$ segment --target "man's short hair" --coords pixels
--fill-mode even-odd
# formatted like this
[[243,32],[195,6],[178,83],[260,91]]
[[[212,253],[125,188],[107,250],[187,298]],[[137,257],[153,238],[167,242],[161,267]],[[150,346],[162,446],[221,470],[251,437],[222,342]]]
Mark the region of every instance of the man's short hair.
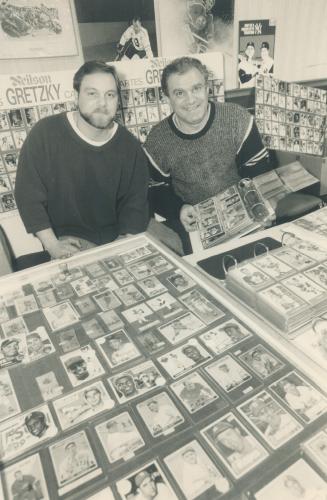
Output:
[[161,86],[163,91],[165,95],[169,97],[168,90],[168,79],[171,75],[176,74],[182,75],[193,68],[197,69],[204,77],[206,83],[208,82],[209,72],[206,66],[197,59],[192,57],[184,56],[185,57],[176,58],[164,68],[161,79]]
[[152,479],[152,477],[150,473],[146,470],[143,470],[136,474],[134,480],[136,487],[140,487],[143,482],[146,478],[148,478]]
[[44,413],[40,411],[33,411],[33,412],[26,416],[24,421],[27,426],[30,424],[31,420],[39,420],[43,422],[45,422],[45,418],[46,420]]
[[79,94],[81,84],[84,77],[88,75],[98,73],[111,74],[115,80],[118,91],[119,87],[119,81],[118,76],[116,70],[113,66],[107,64],[103,61],[91,60],[93,61],[88,61],[83,64],[78,70],[75,74],[73,80],[73,87]]
[[262,42],[261,47],[261,49],[264,48],[268,50],[269,50],[270,47],[268,42]]
[[141,17],[139,15],[135,15],[135,17],[134,15],[131,21],[131,24],[135,22],[140,22],[141,24],[142,20]]

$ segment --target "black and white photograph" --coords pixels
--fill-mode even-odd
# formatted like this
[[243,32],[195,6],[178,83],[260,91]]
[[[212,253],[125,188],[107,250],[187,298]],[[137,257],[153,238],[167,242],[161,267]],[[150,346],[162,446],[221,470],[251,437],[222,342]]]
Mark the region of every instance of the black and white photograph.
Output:
[[181,293],[187,290],[193,286],[195,285],[195,283],[190,276],[189,276],[182,271],[180,270],[176,270],[173,274],[169,275],[166,279],[177,291]]
[[228,414],[216,420],[200,431],[202,435],[210,445],[221,460],[232,474],[234,478],[238,479],[251,470],[268,457],[268,452],[259,442],[232,413]]
[[26,295],[23,297],[19,298],[15,300],[15,306],[17,313],[19,316],[28,314],[38,310],[39,308],[35,298],[33,294],[29,294],[31,295]]
[[138,332],[142,332],[147,330],[150,328],[160,324],[160,320],[158,316],[153,312],[147,304],[143,303],[135,305],[131,308],[121,312],[127,322],[135,328]]
[[62,364],[73,387],[78,386],[95,378],[106,373],[98,358],[96,351],[89,345],[86,345],[76,350],[65,354],[60,357]]
[[8,500],[32,499],[49,500],[49,496],[43,469],[39,454],[34,454],[20,461],[9,467],[7,467],[3,473],[4,482],[8,495]]
[[6,370],[1,370],[0,375],[0,398],[1,396],[0,405],[0,423],[8,418],[13,416],[20,412],[20,407],[12,381],[10,377],[10,372]]
[[52,343],[46,330],[42,325],[31,332],[26,335],[27,349],[28,351],[29,361],[33,361],[41,358],[56,351]]
[[[74,307],[78,313],[81,318],[83,318],[90,315],[95,313],[99,310],[95,302],[94,303],[95,298],[95,296],[93,301],[91,296],[85,296],[74,300],[73,303]],[[102,309],[100,310],[106,310],[104,309],[100,308]],[[58,290],[57,288],[57,292],[58,294]]]
[[162,392],[148,399],[147,399],[136,405],[136,407],[151,435],[155,438],[159,436],[170,434],[175,431],[176,427],[184,422],[184,418],[172,400],[166,392]]
[[37,376],[35,380],[40,392],[41,396],[44,401],[47,401],[57,397],[63,393],[64,388],[58,381],[56,375],[52,370],[41,375]]
[[220,399],[220,396],[215,392],[198,372],[193,372],[180,380],[171,384],[171,388],[182,403],[191,414],[197,412],[211,403]]
[[244,386],[246,387],[245,391],[248,392],[255,387],[256,383],[251,374],[244,369],[240,364],[229,355],[227,355],[212,363],[205,368],[206,371],[212,378],[225,392],[230,393],[238,389],[244,393]]
[[71,285],[78,296],[82,296],[97,291],[96,286],[94,282],[90,277],[86,276],[81,276],[81,277],[75,280],[71,281]]
[[138,450],[142,449],[146,445],[134,422],[128,412],[123,412],[110,419],[105,421],[98,425],[97,425],[95,429],[109,461],[111,463],[121,460],[127,461],[128,459],[133,458]]
[[161,334],[172,344],[176,344],[197,333],[205,327],[204,323],[192,313],[187,313],[186,315],[180,316],[174,320],[162,326],[159,326],[158,328]]
[[284,363],[280,360],[261,344],[257,344],[257,345],[253,347],[239,356],[241,360],[261,378],[266,379],[273,375],[284,367]]
[[[128,285],[123,287],[116,290],[115,289],[115,293],[120,299],[124,304],[126,306],[131,306],[139,302],[142,302],[145,298],[145,296],[138,290],[134,284],[130,284]],[[114,305],[115,308],[118,305]]]
[[58,344],[64,353],[70,352],[80,348],[81,346],[80,341],[79,343],[78,337],[74,328],[68,328],[66,329],[61,331],[57,333],[56,338],[58,342]]
[[160,282],[156,276],[151,276],[144,279],[138,281],[138,286],[143,290],[141,291],[145,292],[148,297],[152,297],[165,292],[167,292],[167,288]]
[[99,294],[95,295],[93,295],[93,299],[94,299],[101,309],[103,311],[114,309],[120,306],[122,304],[121,303],[115,295],[110,291],[104,291]]
[[110,310],[98,314],[104,324],[105,329],[104,333],[100,333],[100,331],[97,327],[95,322],[97,318],[93,318],[92,327],[92,334],[96,336],[92,338],[98,337],[99,335],[103,335],[106,331],[113,332],[124,327],[124,323],[118,315],[115,310]]
[[50,327],[53,331],[58,330],[65,327],[75,323],[79,321],[79,317],[77,313],[69,301],[63,302],[55,306],[43,309],[43,313]]
[[170,294],[166,292],[147,301],[147,305],[159,316],[162,321],[168,320],[173,317],[179,314],[181,314],[186,311],[183,306]]
[[215,354],[219,354],[223,352],[233,346],[241,342],[246,339],[248,339],[251,335],[250,331],[242,325],[236,320],[229,320],[229,321],[222,323],[200,335],[199,337],[204,344],[209,350]]
[[189,341],[158,357],[158,361],[168,374],[175,380],[189,371],[199,367],[200,366],[211,359],[212,357],[199,343],[196,339],[190,339]]
[[28,362],[29,359],[28,354],[26,338],[25,334],[21,333],[10,337],[0,341],[0,368],[7,368],[19,364]]
[[19,316],[17,317],[9,320],[3,323],[2,324],[2,330],[6,338],[7,337],[11,337],[24,334],[26,335],[29,332],[25,321],[22,317]]
[[108,335],[103,336],[96,341],[101,353],[102,353],[111,368],[115,367],[132,360],[140,356],[141,354],[135,345],[128,336],[124,330],[119,330],[115,332]]
[[303,449],[308,455],[322,471],[326,474],[327,468],[327,433],[323,430],[321,430],[303,444]]
[[179,299],[182,303],[202,320],[205,324],[210,324],[224,316],[224,312],[209,300],[200,292],[196,288],[186,294],[179,297]]

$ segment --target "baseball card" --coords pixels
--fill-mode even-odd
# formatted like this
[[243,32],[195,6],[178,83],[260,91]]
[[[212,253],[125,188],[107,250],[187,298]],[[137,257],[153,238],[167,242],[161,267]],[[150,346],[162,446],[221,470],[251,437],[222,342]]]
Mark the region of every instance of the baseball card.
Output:
[[72,281],[70,283],[73,288],[78,296],[82,296],[97,291],[93,280],[89,277],[84,275],[84,276]]
[[163,294],[153,298],[147,301],[147,303],[150,307],[160,318],[163,321],[172,317],[176,315],[181,314],[185,311],[184,307],[170,294],[167,292]]
[[68,328],[57,333],[56,335],[56,339],[63,353],[66,353],[77,349],[80,348],[80,343],[76,334],[76,332],[74,328]]
[[200,366],[212,358],[212,357],[199,343],[196,339],[191,339],[183,344],[159,357],[158,356],[158,361],[168,374],[175,380],[189,371]]
[[141,356],[141,354],[134,344],[130,339],[127,334],[124,330],[120,330],[115,332],[97,339],[96,343],[111,368],[113,368]]
[[31,295],[26,295],[23,297],[19,298],[15,300],[15,306],[17,313],[17,315],[23,315],[31,313],[38,310],[39,308],[34,295],[30,294]]
[[102,292],[99,294],[93,296],[93,298],[99,306],[102,311],[105,311],[117,308],[121,305],[121,303],[118,299],[111,291],[107,290],[107,291]]
[[107,271],[100,261],[94,261],[96,262],[91,262],[85,266],[85,271],[89,274],[91,278],[97,278],[106,274]]
[[62,429],[64,430],[81,422],[92,419],[95,416],[104,411],[110,410],[114,407],[115,403],[107,391],[104,385],[101,381],[97,381],[62,397],[54,401],[53,405],[58,419]]
[[109,378],[109,381],[113,389],[119,403],[123,403],[148,392],[154,389],[165,385],[166,381],[160,372],[156,367],[153,362],[149,360],[133,367]]
[[299,459],[266,485],[254,494],[254,498],[257,500],[276,500],[276,492],[278,492],[278,497],[284,500],[292,500],[295,498],[319,499],[323,500],[326,498],[327,484],[325,480],[315,472],[313,468],[303,459]]
[[136,452],[144,447],[145,443],[134,422],[128,412],[123,412],[110,419],[103,422],[95,427],[98,436],[107,456],[109,462],[113,463],[119,460],[123,460],[126,461],[135,456]]
[[220,324],[213,328],[200,335],[199,337],[204,344],[209,350],[215,354],[219,354],[248,338],[252,335],[248,329],[247,329],[236,320],[233,319]]
[[54,289],[50,289],[46,291],[38,294],[37,299],[40,305],[40,307],[45,308],[51,307],[57,304],[57,300]]
[[187,499],[191,500],[199,498],[216,499],[230,490],[231,486],[230,482],[211,460],[198,441],[193,440],[169,455],[163,460]]
[[6,467],[3,472],[3,477],[7,492],[7,500],[49,500],[49,496],[45,478],[39,454],[35,454],[20,461],[9,467]]
[[122,286],[124,286],[133,282],[134,282],[134,279],[132,275],[125,269],[120,269],[113,272],[112,273],[113,276],[116,281]]
[[127,266],[128,271],[134,276],[136,280],[144,279],[152,275],[153,275],[153,270],[152,272],[151,266],[149,266],[146,260],[143,260],[136,262]]
[[160,332],[171,344],[175,344],[180,342],[191,336],[193,336],[206,326],[198,317],[191,313],[187,313],[164,325],[157,328]]
[[201,434],[214,450],[220,460],[222,461],[234,478],[238,479],[251,470],[268,457],[268,453],[265,449],[232,413],[229,413],[216,420],[202,430]]
[[196,289],[193,290],[184,295],[180,295],[179,299],[182,303],[202,320],[205,324],[210,324],[224,316],[224,312],[217,307],[200,292]]
[[155,250],[155,249],[151,244],[147,244],[142,246],[141,246],[120,254],[120,257],[124,263],[126,265],[134,261],[151,255]]
[[122,263],[120,262],[119,258],[115,257],[112,257],[104,259],[104,263],[105,263],[109,270],[109,271],[113,271],[122,267]]
[[138,331],[142,332],[150,328],[159,324],[160,322],[159,318],[156,315],[147,305],[143,303],[144,304],[138,304],[133,307],[122,312],[123,315],[128,322]]
[[25,363],[29,361],[27,349],[26,337],[24,333],[20,333],[22,334],[15,335],[0,341],[0,368],[6,368],[23,362]]
[[1,302],[0,305],[0,322],[2,323],[8,320],[9,320],[9,314],[7,308],[4,303]]
[[266,274],[273,278],[273,279],[278,280],[282,279],[288,276],[294,272],[294,269],[272,255],[268,254],[263,255],[265,256],[261,256],[255,259],[254,265]]
[[75,294],[73,287],[69,284],[71,283],[66,283],[57,284],[55,289],[55,293],[58,300],[58,301],[62,301],[67,300],[73,297]]
[[297,251],[293,248],[287,247],[282,247],[277,251],[273,254],[280,260],[298,271],[302,271],[307,268],[316,264],[316,261],[309,257]]
[[115,291],[116,294],[125,305],[126,306],[131,306],[139,302],[142,302],[145,298],[145,296],[138,290],[134,284],[130,284],[128,285],[123,287],[116,290]]
[[114,281],[112,277],[108,275],[107,275],[96,278],[95,277],[94,281],[98,290],[99,290],[103,289],[113,291],[117,289],[118,288],[118,284]]
[[144,332],[138,334],[136,340],[140,345],[143,353],[150,356],[159,352],[168,346],[167,342],[154,327]]
[[60,357],[63,366],[73,387],[78,386],[99,376],[105,373],[105,371],[100,362],[92,346],[86,345],[74,351],[72,351]]
[[13,385],[11,380],[9,371],[5,370],[1,370],[0,373],[0,423],[8,418],[13,416],[20,412],[20,408]]
[[[98,312],[98,308],[92,298],[92,297],[88,296],[85,296],[78,298],[73,301],[73,305],[76,310],[81,318],[83,318],[89,315],[94,314]],[[96,300],[95,296],[94,299]]]
[[[82,321],[82,325],[85,332],[88,337],[92,339],[95,339],[105,334],[105,331],[95,316],[89,320],[85,321]],[[80,346],[76,346],[77,349]],[[119,320],[118,316],[117,317]]]
[[31,281],[31,285],[33,286],[34,290],[37,294],[41,294],[49,290],[53,289],[54,285],[53,287],[53,282],[45,277],[44,278],[40,278],[36,280]]
[[306,270],[303,274],[315,282],[322,287],[326,289],[327,287],[327,270],[326,266],[320,264],[310,269]]
[[327,409],[327,400],[325,396],[302,378],[300,375],[293,371],[280,379],[269,387],[275,395],[276,395],[299,417],[306,423],[312,422],[320,416],[326,413]]
[[265,391],[258,394],[238,407],[239,411],[269,445],[272,449],[277,449],[297,434],[302,431],[303,426],[275,400]]
[[316,434],[305,442],[303,445],[304,450],[307,454],[318,466],[322,470],[324,474],[327,474],[327,434],[323,429]]
[[167,292],[167,288],[159,281],[157,277],[153,276],[148,277],[142,280],[138,281],[138,286],[145,292],[148,297],[152,297],[162,293]]
[[43,309],[43,313],[49,325],[53,331],[60,329],[75,323],[79,321],[79,317],[77,313],[69,302],[64,302],[52,307]]
[[28,351],[29,361],[34,361],[54,352],[56,351],[52,343],[46,330],[43,326],[39,326],[33,331],[27,334],[26,337],[27,347]]
[[17,317],[12,319],[11,319],[1,324],[1,327],[5,337],[10,337],[18,335],[25,334],[26,335],[29,331],[25,322],[23,318],[21,317]]
[[[104,323],[106,330],[108,330],[111,332],[120,329],[124,327],[124,324],[122,320],[118,315],[115,310],[109,310],[98,315]],[[95,328],[95,324],[93,321],[92,331],[96,333],[96,336],[98,336],[99,330]]]
[[57,379],[56,374],[52,371],[45,373],[36,377],[35,380],[41,394],[43,401],[47,401],[52,399],[60,395],[64,392],[64,387],[60,385]]
[[179,399],[190,413],[192,414],[204,408],[213,402],[218,402],[216,401],[222,398],[215,392],[198,372],[194,372],[186,376],[180,380],[171,384],[171,388]]
[[175,291],[177,291],[180,293],[184,292],[189,289],[196,284],[195,283],[187,274],[180,270],[176,270],[173,274],[169,275],[166,279],[168,283],[170,283]]
[[156,257],[152,257],[146,261],[148,266],[151,268],[153,273],[156,274],[160,274],[170,270],[173,268],[173,265],[161,255],[157,255]]
[[136,407],[150,433],[151,433],[152,437],[156,438],[160,436],[165,436],[175,431],[175,428],[184,422],[184,418],[166,392],[162,392],[136,405]]
[[327,300],[327,294],[326,289],[322,287],[304,275],[305,274],[298,273],[297,274],[286,279],[281,282],[281,283],[302,299],[310,304],[314,305],[318,301]]
[[75,488],[99,475],[102,472],[98,465],[85,431],[82,431],[58,441],[49,447],[50,454],[56,477],[58,488],[58,492],[60,496],[67,493]]
[[16,416],[4,422],[0,426],[0,457],[2,461],[6,461],[22,454],[26,451],[38,445],[42,442],[56,435],[58,431],[55,425],[50,411],[47,405],[43,405]]
[[250,368],[262,379],[266,379],[282,369],[286,365],[281,361],[266,348],[260,344],[256,345],[239,356],[240,359]]
[[166,478],[160,468],[156,461],[148,464],[130,474],[117,482],[117,489],[122,500],[128,500],[134,498],[139,498],[143,496],[146,498],[150,493],[150,498],[161,498],[165,500],[178,500],[178,498],[173,491]]

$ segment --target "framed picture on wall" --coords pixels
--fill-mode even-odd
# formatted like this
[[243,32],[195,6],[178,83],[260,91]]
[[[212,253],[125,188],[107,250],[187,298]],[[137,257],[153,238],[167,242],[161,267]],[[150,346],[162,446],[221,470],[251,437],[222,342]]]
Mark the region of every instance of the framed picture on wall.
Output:
[[75,35],[71,9],[70,0],[3,0],[0,5],[0,59],[13,59],[68,56],[77,55],[78,51]]

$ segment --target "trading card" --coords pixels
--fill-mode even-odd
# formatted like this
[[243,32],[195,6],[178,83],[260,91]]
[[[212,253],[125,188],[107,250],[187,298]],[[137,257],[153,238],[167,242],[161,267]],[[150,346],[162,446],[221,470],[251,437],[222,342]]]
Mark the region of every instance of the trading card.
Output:
[[86,499],[87,500],[115,500],[111,489],[109,488],[111,487],[106,487],[98,491],[90,496],[85,497]]
[[37,299],[41,307],[44,308],[51,307],[57,304],[57,301],[56,296],[54,290],[50,289],[46,291],[37,295]]
[[192,279],[192,278],[180,270],[176,270],[173,274],[169,275],[166,279],[177,291],[181,293],[187,290],[193,286],[195,285],[195,283]]
[[27,135],[25,130],[21,130],[17,131],[16,130],[12,132],[13,134],[14,140],[16,147],[16,149],[21,149],[21,147],[22,147]]
[[6,467],[3,473],[4,484],[6,485],[7,493],[8,493],[7,500],[49,500],[46,482],[39,454],[35,454],[20,461],[9,467]]
[[1,132],[0,135],[0,151],[4,152],[13,150],[16,148],[15,147],[12,135],[11,135],[10,131],[6,132]]
[[107,330],[109,330],[109,332],[114,332],[112,331],[118,330],[124,327],[124,323],[115,311],[116,310],[110,310],[99,314],[98,316],[101,318],[105,325]]
[[65,103],[56,103],[52,105],[53,113],[54,114],[58,114],[63,112],[67,110],[66,109]]
[[88,345],[86,345],[75,351],[70,352],[60,357],[62,363],[73,387],[80,385],[85,382],[93,379],[105,373],[104,369],[98,359],[95,351]]
[[29,332],[26,324],[23,318],[21,317],[16,317],[1,324],[2,329],[5,336],[7,337],[11,337],[15,335],[25,334],[25,335]]
[[78,279],[71,282],[71,285],[77,294],[78,296],[82,296],[97,291],[96,287],[93,280],[87,276],[82,276],[82,277]]
[[[82,318],[94,313],[98,312],[98,309],[96,305],[90,296],[85,296],[74,300],[73,304],[80,317]],[[108,292],[103,292],[106,293]]]
[[103,312],[120,306],[121,302],[115,296],[111,291],[107,290],[107,291],[102,292],[99,294],[93,296],[93,298],[97,303]]
[[159,255],[156,256],[151,258],[146,261],[152,270],[154,274],[160,274],[169,270],[173,268],[172,264],[166,260],[163,256]]
[[201,433],[234,477],[238,479],[251,470],[269,456],[268,453],[264,448],[244,426],[232,413],[228,413],[215,421],[203,429]]
[[150,104],[153,104],[157,102],[156,94],[156,90],[155,87],[151,87],[146,89],[146,102]]
[[97,339],[97,344],[108,363],[111,368],[115,367],[132,360],[140,356],[141,354],[138,350],[134,344],[130,339],[124,330],[120,330],[115,332]]
[[102,472],[98,465],[85,431],[82,431],[58,441],[49,447],[50,454],[57,481],[59,496],[66,493],[97,476]]
[[140,126],[142,127],[138,127],[139,138],[141,143],[144,143],[146,140],[149,133],[151,129],[151,126]]
[[273,449],[276,449],[288,441],[303,429],[302,425],[292,416],[275,400],[265,391],[258,394],[238,407],[240,412],[252,425],[255,429]]
[[123,106],[132,106],[133,104],[133,99],[132,90],[128,89],[122,89],[120,92],[122,103]]
[[74,350],[79,348],[80,347],[80,343],[78,339],[74,328],[68,328],[68,329],[58,332],[56,336],[57,341],[63,352],[66,353]]
[[78,315],[73,308],[69,302],[62,302],[55,306],[48,308],[44,308],[43,312],[50,326],[53,331],[63,328],[79,321]]
[[303,310],[305,307],[305,302],[301,298],[294,294],[288,289],[281,284],[277,283],[277,284],[259,292],[258,297],[261,298],[261,297],[267,302],[272,304],[279,314],[292,316],[290,315],[299,309]]
[[224,313],[202,294],[198,290],[194,289],[186,294],[179,297],[179,300],[194,313],[201,319],[204,323],[209,324],[215,321],[224,316]]
[[0,305],[0,323],[2,323],[8,320],[9,320],[9,314],[7,308],[3,302],[1,302]]
[[167,342],[159,333],[154,327],[144,332],[138,333],[137,338],[138,343],[142,346],[142,352],[151,356],[156,353],[169,346]]
[[56,287],[55,292],[58,299],[60,301],[66,300],[72,298],[75,294],[73,289],[70,283],[60,283],[62,284],[57,284]]
[[138,286],[150,297],[152,297],[162,293],[167,292],[167,288],[154,276],[149,277],[142,280],[138,281]]
[[186,312],[183,306],[170,294],[166,292],[166,293],[151,299],[146,302],[156,314],[163,320],[171,318],[171,317],[181,313]]
[[36,123],[39,119],[37,112],[37,108],[35,107],[24,108],[25,119],[28,126],[31,127]]
[[304,450],[312,459],[325,474],[327,473],[327,433],[321,430],[302,445]]
[[6,419],[15,415],[20,412],[20,408],[13,385],[10,376],[9,371],[5,370],[1,370],[0,373],[0,422]]
[[111,272],[117,269],[122,267],[122,263],[120,262],[119,258],[115,257],[108,257],[110,258],[105,258],[103,261]]
[[53,114],[52,111],[51,105],[49,104],[47,105],[41,105],[38,107],[40,116],[40,118],[42,118]]
[[160,332],[171,344],[175,344],[182,341],[191,336],[195,334],[206,326],[201,320],[191,313],[188,313],[183,316],[177,318],[169,323],[158,328]]
[[8,115],[7,114],[5,111],[1,111],[0,114],[0,130],[7,129],[9,129]]
[[311,422],[327,411],[327,399],[323,394],[313,387],[295,372],[291,372],[270,386],[269,388],[286,403],[288,407],[292,410],[306,423]]
[[284,278],[293,272],[294,272],[294,269],[286,264],[280,260],[271,255],[265,255],[255,259],[254,265],[262,271],[271,277],[277,280]]
[[98,290],[105,289],[112,291],[116,290],[118,288],[118,284],[111,278],[112,277],[107,275],[97,278],[95,278],[94,281]]
[[130,474],[116,483],[118,492],[122,500],[128,500],[133,498],[148,497],[150,491],[150,498],[156,499],[173,500],[178,500],[167,480],[156,461],[148,464]]
[[53,371],[51,371],[36,377],[36,382],[39,388],[42,397],[44,401],[50,400],[62,394],[64,390],[64,387],[59,385],[56,375]]
[[309,269],[302,274],[306,275],[309,278],[314,281],[319,285],[326,289],[327,287],[327,268],[323,265],[320,264],[310,269]]
[[175,431],[175,428],[185,421],[183,417],[167,393],[162,392],[136,405],[138,411],[152,436],[157,437],[163,435],[167,435]]
[[281,283],[306,302],[311,303],[322,300],[327,298],[327,294],[325,289],[314,282],[303,274],[297,272],[297,274],[288,278],[283,280]]
[[11,190],[11,186],[10,184],[8,175],[0,175],[0,193],[2,193],[7,192]]
[[134,103],[136,106],[145,105],[146,101],[145,100],[145,89],[133,89],[133,93]]
[[41,294],[50,290],[54,288],[52,281],[46,278],[45,278],[34,281],[34,279],[31,283],[34,289],[34,290],[37,294]]
[[129,265],[127,268],[130,273],[138,280],[140,279],[144,279],[154,274],[151,268],[147,263],[147,261],[140,261]]
[[13,193],[6,193],[0,195],[0,200],[2,204],[3,211],[7,211],[14,210],[17,208]]
[[125,461],[135,456],[135,452],[145,446],[145,443],[134,422],[128,412],[124,412],[110,419],[103,422],[95,427],[97,433],[100,441],[106,453],[109,462],[112,463],[122,459]]
[[190,500],[198,498],[215,499],[219,498],[222,494],[226,493],[230,490],[231,486],[229,481],[215,465],[201,446],[198,441],[193,440],[166,457],[164,460],[170,471],[186,498]]
[[4,339],[0,340],[0,368],[5,368],[24,362],[28,362],[27,346],[26,341],[26,337],[23,333]]
[[240,282],[240,286],[245,287],[251,290],[251,292],[259,290],[264,287],[268,286],[274,282],[268,275],[257,269],[254,265],[250,263],[246,263],[237,268],[232,269],[231,275]]
[[0,426],[0,457],[2,462],[22,454],[27,450],[56,435],[58,430],[55,425],[50,411],[47,405],[43,405],[16,416],[4,422]]
[[[94,317],[89,320],[81,322],[87,336],[93,339],[97,338],[105,334],[105,332],[103,328],[96,318]],[[117,317],[119,320],[118,316]],[[80,346],[75,346],[78,347]]]
[[276,500],[276,492],[281,500],[307,499],[325,500],[326,496],[327,482],[313,470],[304,459],[299,459],[261,489],[255,493],[255,500]]
[[190,339],[189,341],[158,358],[158,361],[171,377],[175,379],[183,375],[187,372],[201,365],[212,358],[210,354],[202,347],[196,339]]
[[229,320],[213,328],[200,335],[199,337],[204,344],[215,354],[219,354],[233,346],[239,343],[248,338],[252,335],[245,327],[235,320]]
[[228,393],[246,384],[246,388],[241,392],[245,393],[250,391],[256,384],[251,375],[238,364],[230,355],[226,355],[208,366],[205,369],[210,376]]
[[125,269],[121,269],[114,271],[112,274],[115,279],[119,284],[123,286],[129,284],[133,282],[134,280],[133,276]]
[[275,257],[276,257],[285,263],[292,267],[298,271],[300,271],[316,264],[315,260],[314,260],[307,256],[300,253],[295,250],[290,248],[283,247],[274,253]]
[[261,379],[265,379],[271,376],[280,370],[285,366],[282,362],[262,345],[258,344],[239,356],[241,360],[255,372]]
[[122,372],[114,376],[109,379],[119,403],[125,402],[142,394],[144,394],[155,388],[160,387],[166,383],[165,379],[163,377],[152,361],[149,360]]
[[[145,296],[137,289],[135,285],[131,284],[128,285],[123,287],[116,290],[115,291],[116,294],[126,306],[131,306],[135,304],[144,300]],[[119,304],[121,304],[120,301]]]
[[80,278],[84,277],[82,270],[78,267],[70,267],[67,263],[63,262],[64,263],[58,263],[58,271],[55,275],[51,276],[51,278],[56,287],[57,286],[60,285],[64,283],[68,283],[74,280],[78,280]]
[[55,400],[53,404],[55,410],[62,429],[64,430],[83,421],[88,420],[102,412],[110,410],[114,407],[115,403],[108,393],[102,381],[97,381]]
[[34,361],[54,352],[56,351],[52,343],[46,330],[43,326],[41,326],[36,328],[31,332],[26,335],[26,339],[29,359],[29,361]]
[[182,379],[170,385],[172,389],[190,413],[194,413],[208,405],[219,398],[219,397],[198,372],[193,372]]
[[97,278],[106,274],[107,271],[106,270],[102,264],[101,262],[92,262],[85,266],[85,269],[87,272],[91,277],[92,278]]
[[123,315],[130,324],[139,331],[144,331],[151,327],[152,327],[160,323],[159,319],[156,315],[147,305],[143,303],[144,304],[139,304],[127,310],[122,312]]
[[159,110],[157,106],[148,106],[147,110],[148,112],[148,118],[149,122],[153,122],[158,123],[160,120],[159,114]]
[[142,246],[141,246],[128,251],[121,254],[120,255],[121,258],[126,265],[138,259],[151,255],[155,249],[152,245],[147,244]]
[[136,117],[135,112],[133,108],[125,108],[123,109],[124,117],[124,121],[126,126],[136,125]]
[[22,114],[20,109],[12,109],[8,111],[9,120],[10,124],[11,127],[16,128],[22,127],[24,126],[23,121]]

